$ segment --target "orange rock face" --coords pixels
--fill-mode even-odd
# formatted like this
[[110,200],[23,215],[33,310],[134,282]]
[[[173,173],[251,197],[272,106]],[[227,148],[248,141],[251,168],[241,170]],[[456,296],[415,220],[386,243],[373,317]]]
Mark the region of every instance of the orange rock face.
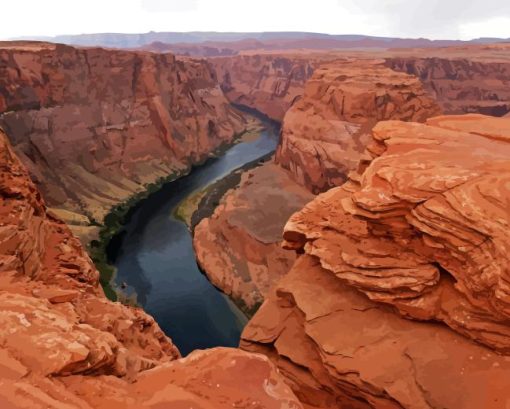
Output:
[[277,152],[276,161],[283,167],[290,170],[295,180],[316,194],[344,182],[350,170],[355,169],[370,137],[369,130],[377,121],[391,119],[422,122],[427,118],[440,113],[440,109],[433,99],[425,92],[419,80],[415,77],[393,71],[385,67],[382,61],[365,60],[352,62],[341,61],[322,65],[315,72],[312,78],[307,82],[303,98],[293,105],[286,114],[283,124],[281,141]]
[[51,206],[65,208],[101,220],[109,208],[162,177],[185,170],[191,165],[200,161],[217,148],[232,141],[233,136],[244,128],[242,116],[231,108],[223,94],[209,65],[203,61],[176,59],[173,55],[101,49],[78,49],[67,46],[38,43],[8,43],[0,43],[0,124],[8,135],[16,151],[40,187],[44,197]]
[[[132,385],[112,377],[88,377],[84,380],[78,377],[66,377],[63,382],[69,390],[80,396],[93,408],[106,409],[137,409],[141,407],[181,409],[196,408],[207,409],[242,408],[279,409],[283,408],[301,409],[302,406],[277,372],[273,364],[264,356],[245,352],[237,349],[217,348],[201,351],[194,351],[185,358],[162,365],[141,374]],[[96,394],[89,393],[96,390]]]
[[179,352],[150,316],[138,309],[111,302],[106,299],[98,282],[98,273],[78,241],[71,233],[66,225],[46,212],[44,203],[25,169],[17,159],[4,134],[0,135],[0,408],[11,408],[135,408],[188,407],[217,408],[231,407],[302,408],[267,358],[236,350],[222,349],[197,352],[185,359],[179,360]]
[[332,409],[400,408],[505,409],[508,402],[510,382],[506,374],[510,369],[509,357],[496,354],[491,350],[476,344],[437,323],[422,323],[400,318],[391,308],[374,302],[321,266],[318,260],[308,255],[302,255],[291,270],[278,284],[274,293],[264,303],[243,333],[242,348],[266,354],[278,366],[299,399],[311,408]]
[[307,190],[293,182],[285,171],[273,163],[266,163],[258,168],[245,172],[239,185],[227,192],[211,217],[204,220],[195,227],[193,240],[197,260],[213,284],[236,300],[239,300],[245,311],[250,312],[260,305],[269,291],[271,285],[278,281],[291,267],[295,259],[295,254],[281,249],[282,233],[285,222],[294,212],[302,208],[313,196]]
[[243,348],[268,354],[287,376],[298,396],[305,402],[321,407],[392,407],[504,408],[508,401],[508,379],[501,374],[509,370],[510,334],[508,300],[508,227],[510,216],[508,209],[510,166],[510,120],[473,115],[435,117],[423,124],[394,121],[381,122],[373,130],[373,139],[357,174],[353,173],[349,182],[320,195],[290,219],[285,228],[285,247],[305,252],[243,332]]
[[[302,55],[282,54],[256,54],[252,55],[243,55],[232,57],[222,57],[210,59],[216,71],[222,89],[230,101],[248,106],[257,110],[272,119],[281,122],[288,108],[302,95],[305,83],[311,76],[313,71],[324,58],[315,57],[306,54]],[[333,55],[328,59],[335,59]]]
[[140,310],[108,302],[104,296],[98,282],[98,273],[77,239],[73,237],[66,225],[47,215],[44,203],[25,170],[13,153],[4,134],[0,133],[0,273],[0,296],[2,328],[1,344],[11,355],[20,359],[22,364],[43,375],[58,375],[82,373],[109,373],[123,375],[179,357],[178,351],[151,318]]
[[[405,72],[420,78],[425,88],[438,102],[445,113],[479,113],[497,116],[502,116],[510,111],[510,91],[507,85],[510,74],[510,62],[506,56],[510,50],[510,46],[503,46],[499,51],[504,59],[494,59],[498,50],[487,47],[480,48],[476,47],[466,48],[463,58],[449,58],[447,49],[428,58],[410,57],[397,57],[387,59],[386,65],[393,69]],[[496,54],[490,58],[483,53]]]

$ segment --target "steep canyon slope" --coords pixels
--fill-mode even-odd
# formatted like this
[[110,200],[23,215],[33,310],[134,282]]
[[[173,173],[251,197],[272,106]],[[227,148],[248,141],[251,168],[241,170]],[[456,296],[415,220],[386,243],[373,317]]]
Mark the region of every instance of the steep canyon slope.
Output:
[[208,63],[186,59],[178,59],[172,55],[93,48],[86,49],[46,43],[0,43],[0,125],[8,135],[15,150],[29,170],[49,205],[77,213],[100,222],[111,207],[158,180],[186,170],[223,145],[231,142],[236,134],[244,129],[243,117],[229,105],[216,80],[215,75]]
[[305,84],[321,61],[335,59],[335,55],[311,55],[307,53],[303,54],[263,54],[243,55],[231,57],[211,58],[210,62],[214,67],[221,87],[227,97],[231,102],[244,105],[257,110],[276,122],[281,122],[287,110],[302,94]]
[[280,249],[283,226],[290,215],[312,198],[312,194],[342,183],[349,171],[355,169],[370,136],[368,131],[380,119],[424,120],[439,113],[439,107],[423,90],[419,80],[414,77],[387,69],[381,61],[366,60],[357,62],[339,61],[322,65],[307,83],[303,98],[294,104],[285,115],[275,164],[266,164],[247,173],[238,187],[227,192],[212,217],[204,220],[195,228],[194,245],[198,261],[212,282],[251,310],[257,307],[272,285],[289,270],[295,256]]
[[[273,178],[266,178],[263,186],[248,180],[267,173],[264,169],[249,171],[245,183],[225,195],[223,202],[212,217],[197,227],[194,241],[199,261],[211,279],[222,288],[251,306],[263,294],[252,284],[257,281],[267,288],[282,275],[291,257],[277,249],[281,239],[276,234],[271,241],[260,241],[250,225],[237,222],[235,232],[226,220],[230,217],[234,203],[261,223],[265,216],[274,221],[275,210],[269,205],[271,192],[287,189],[294,190],[301,186],[316,194],[343,183],[363,158],[363,151],[370,136],[370,129],[378,120],[399,119],[423,122],[427,118],[442,113],[461,113],[478,112],[501,116],[510,109],[508,44],[487,44],[489,45],[424,49],[374,50],[370,51],[338,50],[327,52],[314,52],[310,50],[245,52],[233,57],[211,58],[225,93],[232,101],[254,108],[283,123],[276,161],[281,166],[272,166]],[[215,257],[206,259],[205,254],[215,248]],[[237,237],[244,237],[243,241],[252,245],[237,245]],[[239,197],[256,197],[256,200],[238,200]],[[280,211],[281,218],[289,214],[284,211]],[[282,227],[284,219],[274,223]],[[278,256],[279,263],[269,262]]]
[[45,204],[23,165],[19,162],[5,135],[0,133],[0,407],[29,409],[156,408],[164,407],[218,409],[227,407],[302,408],[267,358],[233,349],[221,348],[195,352],[186,358],[179,360],[179,351],[163,333],[152,318],[139,309],[107,301],[99,284],[98,273],[78,241],[65,224],[48,213]]
[[320,195],[288,220],[284,230],[285,247],[303,253],[290,272],[278,285],[243,333],[243,349],[267,353],[286,375],[298,397],[311,406],[322,408],[506,408],[510,384],[505,374],[510,368],[510,340],[508,280],[508,239],[510,184],[510,120],[475,115],[435,117],[423,124],[394,121],[380,122],[375,128],[363,162],[347,183]]

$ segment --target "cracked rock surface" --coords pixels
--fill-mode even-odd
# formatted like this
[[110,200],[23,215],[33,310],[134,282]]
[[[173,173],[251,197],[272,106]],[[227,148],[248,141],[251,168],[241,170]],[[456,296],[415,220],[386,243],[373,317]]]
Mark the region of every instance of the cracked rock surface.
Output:
[[504,408],[510,398],[508,379],[502,374],[510,369],[510,339],[508,281],[510,170],[510,120],[479,115],[431,117],[426,124],[395,121],[380,122],[373,130],[373,138],[357,171],[351,173],[348,182],[319,196],[290,218],[284,229],[285,247],[304,253],[243,332],[242,348],[267,353],[286,375],[298,397],[306,403],[317,407],[432,408]]

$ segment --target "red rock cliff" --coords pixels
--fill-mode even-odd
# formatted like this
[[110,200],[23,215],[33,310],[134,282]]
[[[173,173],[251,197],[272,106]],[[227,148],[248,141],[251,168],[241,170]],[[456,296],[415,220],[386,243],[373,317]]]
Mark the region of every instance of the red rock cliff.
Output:
[[313,407],[328,408],[505,408],[508,402],[510,383],[504,374],[509,371],[510,340],[508,278],[510,271],[508,260],[510,179],[510,120],[471,115],[432,118],[425,124],[391,121],[379,123],[373,130],[373,140],[359,169],[360,174],[344,185],[320,195],[290,219],[285,228],[286,247],[304,253],[244,330],[242,346],[248,350],[266,353],[286,375],[298,397]]
[[48,409],[132,408],[193,407],[221,409],[227,407],[302,408],[267,358],[233,349],[215,349],[195,352],[187,358],[179,359],[179,352],[150,316],[139,310],[106,300],[98,281],[98,273],[78,241],[65,224],[49,215],[39,193],[13,152],[4,134],[0,132],[0,402],[0,408]]
[[311,77],[313,71],[321,60],[337,58],[333,56],[320,58],[308,55],[279,54],[255,54],[230,57],[223,57],[210,59],[215,69],[222,88],[229,100],[238,104],[242,104],[257,110],[276,121],[281,122],[287,110],[302,94],[305,82]]
[[438,105],[424,90],[418,78],[391,70],[384,66],[383,61],[371,60],[359,60],[354,62],[342,61],[320,65],[306,85],[303,98],[294,104],[285,115],[276,160],[282,167],[290,171],[296,181],[316,194],[345,182],[348,172],[355,169],[369,139],[369,130],[378,121],[389,119],[399,119],[409,121],[423,121],[427,118],[441,113]]
[[0,43],[0,124],[8,135],[16,151],[41,189],[44,197],[50,205],[85,214],[100,221],[110,207],[159,178],[184,170],[192,164],[200,161],[221,145],[232,141],[233,136],[244,128],[242,117],[231,108],[224,96],[209,65],[203,61],[176,59],[173,55],[100,49],[80,49],[67,46],[38,43],[8,43]]
[[[432,55],[426,58],[410,57],[390,58],[386,60],[386,65],[395,70],[402,71],[420,78],[425,88],[438,102],[445,113],[457,114],[468,113],[479,113],[496,116],[503,116],[510,111],[510,91],[507,85],[510,77],[510,60],[500,58],[484,56],[484,49],[473,48],[465,50],[465,55],[448,57],[448,55]],[[510,51],[510,47],[502,45],[500,51],[502,55]],[[496,52],[492,47],[488,47],[492,53]],[[447,54],[447,50],[442,54]]]

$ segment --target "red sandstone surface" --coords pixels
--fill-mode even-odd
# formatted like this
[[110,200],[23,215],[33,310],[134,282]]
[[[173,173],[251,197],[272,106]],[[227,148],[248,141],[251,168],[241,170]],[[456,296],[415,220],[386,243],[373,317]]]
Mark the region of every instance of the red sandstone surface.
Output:
[[140,309],[110,302],[105,297],[98,281],[98,273],[78,241],[65,224],[47,213],[44,201],[11,148],[4,133],[0,133],[0,346],[0,407],[33,409],[108,408],[223,408],[227,407],[250,408],[302,408],[299,403],[267,358],[233,349],[215,349],[197,352],[180,360],[178,350],[162,332],[154,320]]
[[306,403],[325,408],[342,407],[349,402],[350,407],[463,408],[505,408],[510,397],[508,379],[503,374],[509,370],[510,332],[508,316],[508,227],[510,216],[508,209],[510,166],[510,120],[475,115],[435,117],[423,124],[394,121],[381,122],[373,129],[373,141],[369,146],[359,174],[353,173],[349,182],[320,195],[288,220],[284,233],[285,247],[305,252],[243,332],[243,347],[248,350],[266,352],[289,378],[297,395]]
[[214,67],[221,87],[228,99],[234,103],[241,104],[257,110],[272,119],[281,122],[287,110],[302,94],[305,82],[310,78],[314,70],[323,59],[327,60],[335,59],[335,56],[317,56],[306,54],[259,54],[209,59]]
[[245,311],[252,312],[260,305],[269,291],[271,285],[279,280],[291,267],[295,259],[295,255],[281,248],[283,226],[288,218],[312,199],[313,195],[292,180],[286,172],[273,163],[266,163],[258,168],[245,172],[239,185],[227,192],[211,217],[205,219],[195,227],[193,241],[197,260],[213,284],[220,288],[240,304]]
[[50,206],[67,209],[101,221],[107,210],[159,178],[185,171],[190,165],[201,161],[217,148],[232,141],[234,135],[244,129],[244,122],[240,114],[232,109],[222,92],[208,63],[186,59],[178,59],[172,55],[93,48],[89,49],[39,43],[5,43],[0,43],[0,122],[21,160],[28,168]]
[[369,130],[378,121],[388,119],[398,119],[414,121],[423,121],[427,118],[441,113],[438,105],[424,90],[418,78],[391,70],[385,67],[382,61],[360,60],[354,62],[340,61],[321,65],[314,73],[311,79],[307,82],[303,97],[289,109],[284,118],[280,142],[275,160],[284,168],[289,170],[296,181],[316,194],[344,182],[349,171],[355,169],[369,139]]

